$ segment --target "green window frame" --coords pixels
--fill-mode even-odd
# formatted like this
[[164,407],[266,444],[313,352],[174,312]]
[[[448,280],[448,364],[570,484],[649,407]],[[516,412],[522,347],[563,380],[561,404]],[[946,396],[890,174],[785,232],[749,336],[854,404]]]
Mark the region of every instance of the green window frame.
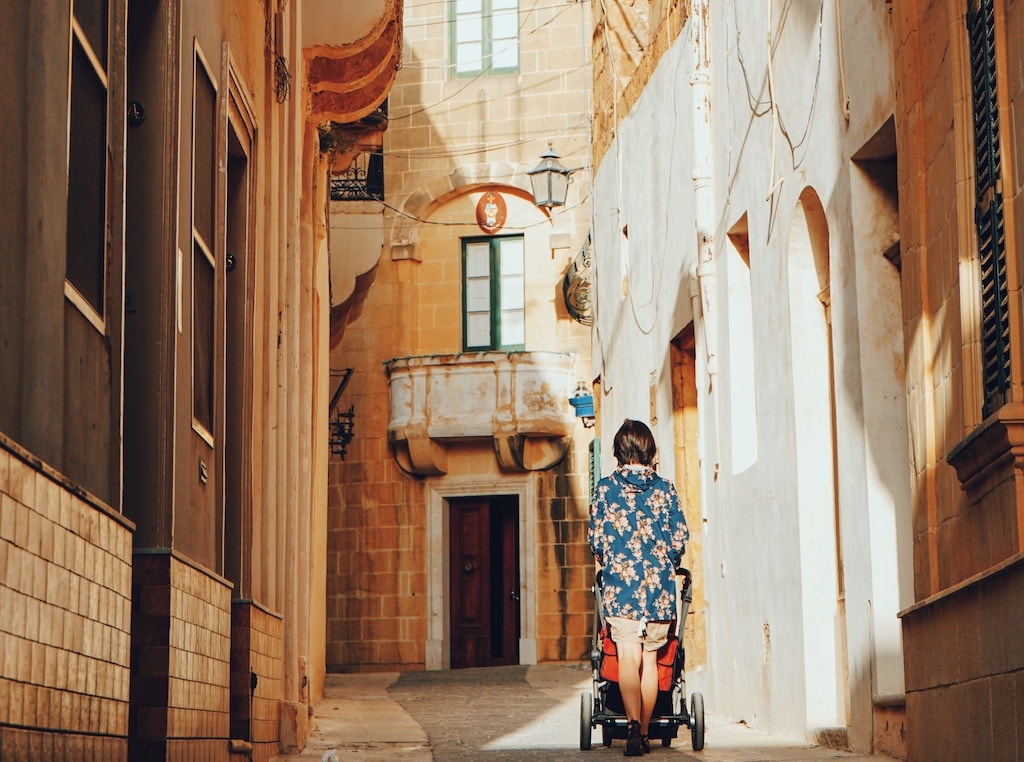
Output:
[[1009,290],[1004,233],[1003,198],[1001,192],[1001,150],[998,114],[995,19],[994,0],[968,0],[966,19],[970,55],[975,167],[975,220],[980,268],[982,324],[981,349],[983,393],[983,416],[987,416],[1009,401],[1011,385],[1011,339],[1009,309]]
[[518,0],[450,0],[450,50],[451,70],[454,77],[515,73],[519,72],[519,17]]
[[523,236],[486,237],[462,239],[463,287],[463,351],[514,350],[525,350],[525,242]]

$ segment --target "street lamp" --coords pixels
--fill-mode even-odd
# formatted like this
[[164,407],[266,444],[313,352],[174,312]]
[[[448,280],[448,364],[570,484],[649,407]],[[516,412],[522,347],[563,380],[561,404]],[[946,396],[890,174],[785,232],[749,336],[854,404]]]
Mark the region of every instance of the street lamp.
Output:
[[546,207],[549,211],[553,207],[565,205],[568,186],[573,171],[560,164],[559,155],[555,153],[549,142],[547,150],[541,156],[541,162],[533,169],[527,173],[531,179],[535,204],[539,207]]

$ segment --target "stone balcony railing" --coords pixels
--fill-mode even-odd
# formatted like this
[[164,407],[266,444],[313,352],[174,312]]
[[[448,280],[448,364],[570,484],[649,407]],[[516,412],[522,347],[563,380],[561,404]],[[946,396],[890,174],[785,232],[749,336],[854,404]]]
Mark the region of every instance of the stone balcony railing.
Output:
[[405,471],[422,476],[447,473],[447,442],[492,437],[499,466],[506,471],[527,471],[548,469],[562,460],[570,443],[575,420],[568,401],[573,388],[573,358],[570,354],[550,352],[486,352],[399,358],[384,363],[389,377],[390,403],[389,437],[399,464]]

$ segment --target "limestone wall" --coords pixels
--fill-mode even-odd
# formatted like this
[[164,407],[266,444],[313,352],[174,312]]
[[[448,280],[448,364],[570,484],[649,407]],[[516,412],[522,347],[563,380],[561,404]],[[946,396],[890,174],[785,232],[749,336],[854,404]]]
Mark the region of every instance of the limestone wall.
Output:
[[[468,496],[516,496],[521,590],[519,660],[577,659],[589,650],[592,562],[585,547],[587,431],[574,421],[569,454],[548,472],[501,471],[495,453],[495,441],[478,430],[495,412],[482,410],[462,435],[449,425],[444,440],[430,445],[445,448],[447,472],[415,477],[401,470],[387,436],[391,405],[384,363],[397,357],[458,355],[462,350],[462,238],[489,235],[476,222],[476,206],[483,192],[500,193],[508,212],[502,228],[493,235],[523,235],[525,251],[525,351],[570,353],[574,379],[589,381],[589,330],[570,318],[561,293],[562,277],[587,240],[590,182],[587,131],[589,111],[589,3],[519,5],[519,73],[457,77],[450,61],[448,4],[409,4],[405,10],[405,57],[389,99],[388,131],[384,134],[385,204],[376,207],[384,242],[379,263],[364,275],[365,302],[330,355],[332,369],[354,369],[338,407],[355,406],[355,434],[344,458],[331,458],[328,527],[327,663],[330,669],[440,668],[449,665],[448,617],[450,556],[448,521],[450,502]],[[547,215],[532,203],[526,172],[537,164],[549,141],[573,176],[566,205]],[[371,226],[371,202],[333,203],[331,253],[347,269],[364,258],[356,242],[375,238],[365,232],[347,236],[341,218],[350,211],[350,225]],[[572,388],[548,393],[564,399],[564,414]]]
[[[903,294],[913,474],[913,603],[901,613],[906,646],[908,753],[913,760],[948,755],[953,744],[978,758],[1013,758],[1021,753],[1020,715],[1011,709],[1019,694],[1024,662],[1018,639],[1024,516],[1021,461],[1016,455],[1022,432],[1019,301],[1021,260],[1018,232],[1024,210],[1016,155],[1022,132],[1010,117],[1021,103],[1020,69],[1012,53],[1024,22],[1024,14],[1014,3],[970,3],[958,10],[938,1],[912,7],[894,6],[897,137],[900,149],[899,186],[904,269]],[[978,158],[986,156],[976,142],[972,81],[985,84],[994,101],[991,120],[979,110],[980,127],[991,135],[997,158],[991,167],[1002,202],[1003,223],[994,248],[1003,250],[1006,264],[1000,271],[1008,296],[1005,313],[1010,369],[1005,399],[986,399],[982,346],[993,339],[983,333],[983,314],[993,302],[983,297],[982,276],[991,272],[980,259],[979,213],[993,195],[980,187]],[[992,56],[991,79],[981,77],[982,61],[971,58],[965,10],[992,12],[992,32],[985,44]],[[947,706],[968,706],[972,721],[961,735],[946,720]]]

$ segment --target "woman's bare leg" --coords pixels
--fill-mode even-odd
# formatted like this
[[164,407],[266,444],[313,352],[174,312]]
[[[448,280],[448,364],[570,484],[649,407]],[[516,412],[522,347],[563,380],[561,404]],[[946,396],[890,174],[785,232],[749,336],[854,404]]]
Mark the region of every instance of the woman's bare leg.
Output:
[[[628,720],[636,720],[642,723],[641,714],[643,708],[641,666],[644,653],[641,643],[616,643],[618,656],[619,676],[619,686],[625,712]],[[657,685],[655,681],[655,690]]]
[[642,735],[647,736],[649,724],[652,717],[658,693],[657,651],[644,650],[642,654],[639,691],[641,695],[640,719]]

